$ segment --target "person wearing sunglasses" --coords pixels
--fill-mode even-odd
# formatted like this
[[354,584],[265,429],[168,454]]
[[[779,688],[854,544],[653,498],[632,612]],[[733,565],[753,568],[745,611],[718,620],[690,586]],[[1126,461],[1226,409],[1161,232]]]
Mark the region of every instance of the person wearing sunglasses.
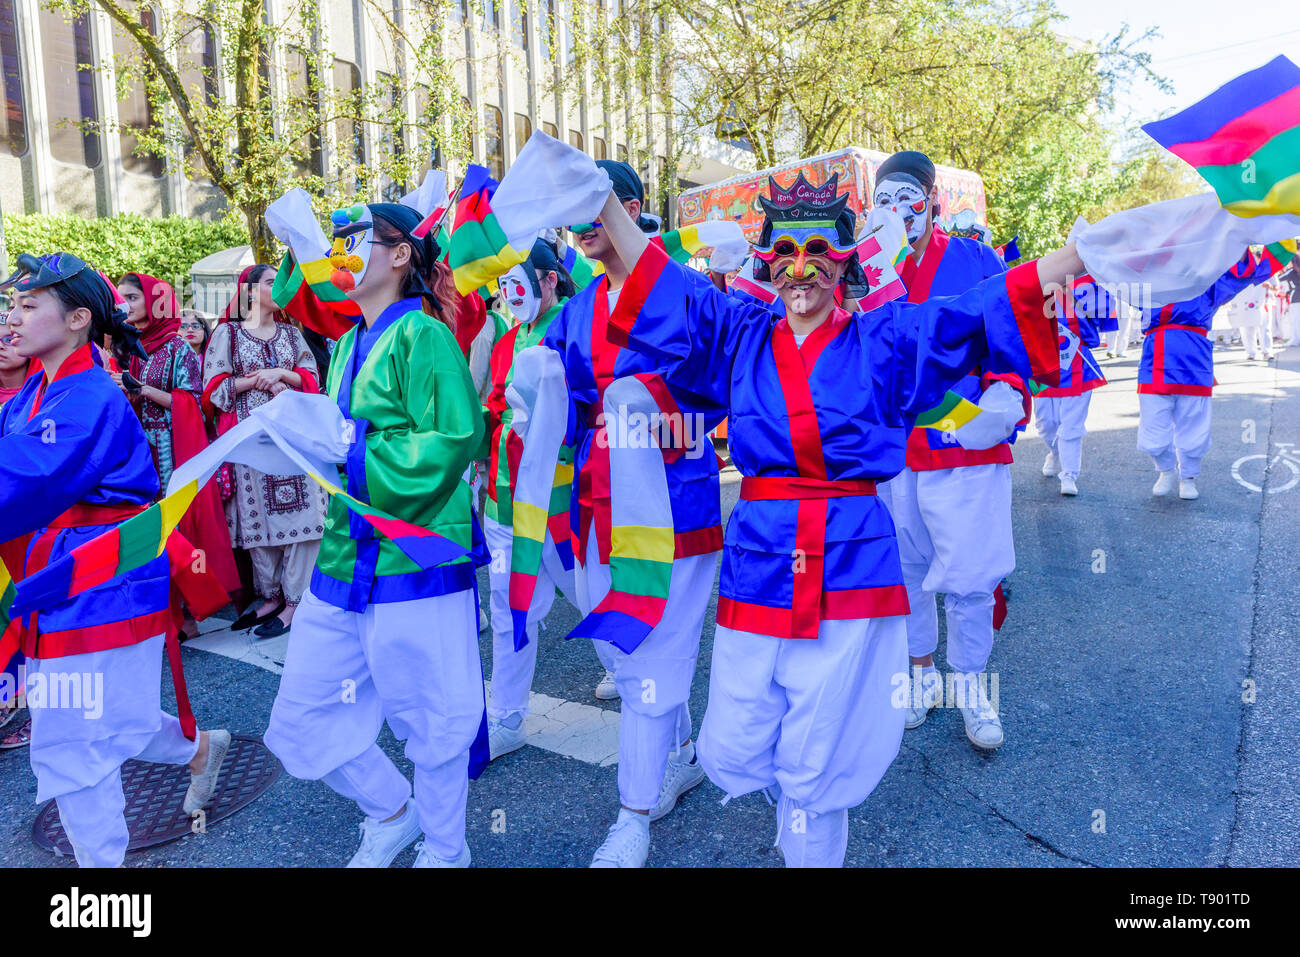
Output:
[[[42,601],[0,640],[0,659],[7,660],[15,636],[27,657],[30,759],[37,780],[36,801],[53,800],[80,867],[119,867],[129,841],[120,768],[127,759],[188,766],[192,775],[183,810],[191,814],[211,801],[230,738],[228,731],[197,731],[178,671],[173,670],[179,718],[160,710],[160,673],[164,643],[177,670],[181,652],[172,639],[181,614],[177,593],[196,616],[210,615],[229,600],[210,572],[196,570],[190,542],[175,532],[163,552],[143,565],[69,597]],[[67,252],[45,256],[19,255],[17,272],[2,284],[14,287],[16,306],[9,318],[10,347],[42,367],[0,411],[0,554],[18,582],[117,528],[151,504],[159,492],[157,472],[146,435],[126,396],[110,377],[92,343],[110,334],[121,354],[145,355],[105,276]],[[37,699],[37,686],[49,693],[61,684],[79,697]]]
[[209,341],[211,337],[211,328],[206,318],[200,313],[191,309],[181,309],[180,314],[180,322],[178,330],[178,334],[194,351],[199,357],[201,371],[203,358]]
[[[910,607],[907,629],[913,684],[905,727],[918,728],[943,697],[943,680],[933,662],[938,640],[937,593],[945,594],[948,662],[963,693],[954,704],[961,710],[966,737],[977,749],[995,749],[1003,743],[1004,731],[997,711],[982,690],[988,682],[983,677],[993,646],[995,611],[1005,614],[1000,583],[1015,567],[1011,517],[1011,443],[1028,422],[1032,396],[1021,376],[977,360],[954,385],[952,391],[1002,419],[1004,439],[987,448],[965,448],[953,432],[916,427],[908,437],[905,468],[879,490],[895,522]],[[949,236],[938,224],[939,205],[934,164],[924,153],[902,150],[883,161],[877,170],[872,204],[902,216],[911,248],[900,271],[909,304],[963,294],[987,279],[1003,276],[1007,266],[993,248],[974,239]]]
[[801,178],[785,189],[772,180],[756,254],[785,307],[785,318],[721,292],[705,277],[680,266],[649,242],[613,196],[602,211],[603,226],[629,277],[608,321],[607,336],[654,360],[672,394],[719,406],[729,413],[732,460],[743,476],[739,499],[727,526],[707,708],[696,747],[707,776],[732,799],[761,788],[777,800],[780,845],[788,866],[841,866],[847,852],[849,811],[870,794],[900,749],[906,701],[908,596],[891,516],[876,493],[878,484],[902,470],[911,426],[978,364],[1054,384],[1059,376],[1056,321],[1044,311],[1053,290],[1083,266],[1072,246],[988,279],[961,294],[913,304],[895,300],[868,312],[851,313],[835,305],[836,289],[864,281],[854,246],[856,220],[834,178],[818,187]]

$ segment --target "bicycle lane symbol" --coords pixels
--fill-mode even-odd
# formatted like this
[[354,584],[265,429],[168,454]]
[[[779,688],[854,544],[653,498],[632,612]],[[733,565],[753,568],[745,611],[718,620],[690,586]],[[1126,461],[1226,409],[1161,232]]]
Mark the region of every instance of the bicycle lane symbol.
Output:
[[[1294,443],[1279,443],[1277,445],[1277,453],[1270,460],[1267,454],[1259,453],[1242,457],[1233,463],[1231,472],[1234,480],[1252,492],[1277,493],[1288,491],[1300,483],[1300,455],[1294,451]],[[1281,464],[1289,470],[1289,478],[1284,484],[1277,484],[1282,475],[1274,476],[1275,468]]]

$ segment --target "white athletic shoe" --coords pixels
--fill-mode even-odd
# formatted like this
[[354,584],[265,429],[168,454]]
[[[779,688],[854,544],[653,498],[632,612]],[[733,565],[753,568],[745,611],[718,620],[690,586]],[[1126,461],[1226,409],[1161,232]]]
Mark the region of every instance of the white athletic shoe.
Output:
[[347,864],[347,868],[387,868],[399,853],[421,835],[421,829],[413,800],[408,798],[403,813],[393,820],[386,823],[367,816],[360,825],[362,840],[360,847]]
[[611,700],[618,699],[620,695],[615,682],[615,677],[612,671],[606,670],[604,676],[594,690],[594,696],[599,700]]
[[697,758],[693,763],[679,762],[670,757],[666,769],[657,804],[650,812],[648,819],[652,822],[659,820],[673,810],[681,796],[702,782],[705,777],[705,773]]
[[1152,489],[1153,496],[1166,496],[1174,489],[1177,479],[1176,472],[1173,470],[1159,472],[1158,477]]
[[643,867],[648,856],[650,840],[649,829],[649,817],[620,808],[619,817],[609,830],[606,840],[595,853],[590,866],[594,868],[636,868]]
[[975,746],[983,750],[994,750],[1004,743],[1004,731],[998,715],[989,702],[983,687],[972,681],[974,692],[978,697],[972,705],[960,707],[968,740]]
[[1062,473],[1059,478],[1060,482],[1060,491],[1063,496],[1078,496],[1078,489],[1076,479],[1072,476]]
[[471,863],[471,852],[466,844],[459,856],[450,860],[440,858],[434,855],[428,848],[426,842],[422,841],[416,846],[417,854],[412,868],[468,868]]
[[[915,684],[915,672],[909,673],[908,698],[905,719],[905,729],[910,730],[921,726],[927,718],[929,712],[941,702],[943,695],[943,684],[942,677],[936,668],[923,669],[920,681],[920,695],[918,699]],[[920,705],[915,704],[919,699]]]
[[209,751],[204,770],[197,774],[191,773],[191,781],[184,799],[183,808],[187,815],[191,815],[210,803],[215,793],[220,767],[230,747],[231,735],[226,729],[208,731]]
[[1042,467],[1042,474],[1046,477],[1054,477],[1060,472],[1061,468],[1060,460],[1056,452],[1050,450]]
[[1199,492],[1195,482],[1195,478],[1180,479],[1179,488],[1179,498],[1185,500],[1193,500],[1199,498]]
[[490,760],[494,760],[523,747],[526,742],[526,731],[522,719],[518,728],[511,729],[498,719],[489,717],[488,726]]

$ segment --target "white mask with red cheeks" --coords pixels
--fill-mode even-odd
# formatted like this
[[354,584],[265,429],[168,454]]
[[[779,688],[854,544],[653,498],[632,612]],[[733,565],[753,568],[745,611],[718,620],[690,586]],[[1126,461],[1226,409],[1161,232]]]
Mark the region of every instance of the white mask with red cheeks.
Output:
[[929,198],[920,185],[912,177],[890,175],[876,184],[872,205],[893,211],[903,219],[909,242],[914,243],[921,239],[929,225],[931,208]]
[[498,281],[499,287],[509,309],[518,322],[525,324],[532,322],[537,316],[540,310],[540,298],[534,288],[536,281],[534,276],[527,275],[533,268],[525,261],[502,275]]

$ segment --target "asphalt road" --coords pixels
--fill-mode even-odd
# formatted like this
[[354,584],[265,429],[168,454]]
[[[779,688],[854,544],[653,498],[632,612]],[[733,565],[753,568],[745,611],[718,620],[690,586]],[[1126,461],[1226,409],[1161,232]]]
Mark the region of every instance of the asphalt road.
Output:
[[[1296,653],[1300,607],[1300,484],[1271,495],[1250,491],[1232,477],[1233,464],[1246,455],[1277,455],[1280,443],[1300,443],[1300,348],[1271,365],[1246,361],[1236,348],[1218,352],[1213,445],[1204,461],[1198,502],[1153,498],[1151,461],[1136,451],[1136,355],[1103,365],[1111,384],[1094,395],[1078,499],[1064,499],[1039,470],[1045,449],[1031,431],[1018,446],[1014,473],[1017,570],[1011,577],[1010,616],[996,643],[990,669],[996,672],[1007,743],[993,755],[978,754],[966,741],[958,712],[939,710],[918,730],[907,732],[901,752],[876,792],[852,814],[849,865],[1163,866],[1294,865],[1300,858],[1300,657]],[[616,770],[529,746],[496,762],[471,786],[467,834],[477,866],[585,866],[617,813]],[[128,866],[338,866],[355,850],[359,813],[323,785],[284,777],[250,807],[197,836],[127,857]],[[779,866],[773,810],[756,794],[721,806],[722,793],[706,781],[652,829],[651,866]],[[259,734],[265,728],[278,680],[274,673],[228,658],[187,648],[184,660],[195,711],[203,725]],[[560,601],[542,638],[535,692],[599,708],[591,692],[601,673],[590,646],[560,640],[577,615]],[[27,866],[69,866],[31,843],[35,785],[23,751],[0,753],[0,864]],[[706,625],[691,703],[697,729],[706,704],[712,628]],[[409,773],[399,745],[386,730],[380,742]],[[1288,465],[1273,466],[1274,487],[1291,479]],[[727,508],[735,501],[736,485],[723,489]],[[1264,460],[1242,463],[1244,478]]]

